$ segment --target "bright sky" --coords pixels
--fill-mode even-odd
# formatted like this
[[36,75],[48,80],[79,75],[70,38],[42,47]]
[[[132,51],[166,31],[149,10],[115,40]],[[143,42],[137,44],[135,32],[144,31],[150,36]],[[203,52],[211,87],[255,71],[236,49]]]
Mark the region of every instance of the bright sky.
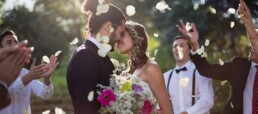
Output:
[[33,9],[33,7],[36,0],[6,0],[6,2],[4,6],[3,5],[4,10],[9,10],[14,8],[14,6],[19,5],[25,5],[25,7],[29,9],[31,12]]

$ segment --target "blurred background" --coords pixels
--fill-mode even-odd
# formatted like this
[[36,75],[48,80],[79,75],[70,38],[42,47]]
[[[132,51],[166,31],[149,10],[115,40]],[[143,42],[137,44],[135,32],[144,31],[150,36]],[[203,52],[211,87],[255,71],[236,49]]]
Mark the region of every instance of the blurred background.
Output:
[[[208,54],[207,60],[212,63],[219,63],[219,59],[224,61],[228,61],[235,56],[248,57],[248,39],[243,24],[239,19],[237,14],[238,0],[156,0],[110,0],[110,2],[120,7],[127,17],[128,20],[132,20],[141,23],[146,27],[149,37],[149,50],[150,56],[154,57],[164,72],[174,67],[175,63],[173,59],[171,48],[171,41],[173,37],[180,34],[175,27],[181,18],[185,22],[195,23],[200,35],[200,44],[203,45],[206,39],[210,39],[210,45],[204,48]],[[50,110],[53,114],[55,106],[61,108],[67,113],[71,114],[73,110],[66,83],[66,72],[67,64],[75,48],[82,44],[85,40],[83,34],[87,20],[87,17],[81,13],[81,5],[84,0],[0,0],[0,31],[10,28],[15,31],[20,41],[27,39],[29,40],[29,45],[35,47],[35,51],[31,55],[39,61],[45,55],[50,56],[59,50],[63,52],[58,57],[61,63],[51,78],[55,88],[53,97],[49,100],[44,101],[32,95],[31,104],[33,114],[40,114],[46,110]],[[210,114],[221,114],[223,111],[223,107],[227,100],[230,87],[228,83],[214,80],[213,82],[215,94],[215,103]],[[254,22],[258,28],[258,0],[245,0],[252,13]],[[125,63],[128,57],[118,54],[116,50],[114,53],[110,53],[110,57]],[[78,38],[78,43],[70,44],[75,38]],[[156,49],[157,54],[154,53]]]

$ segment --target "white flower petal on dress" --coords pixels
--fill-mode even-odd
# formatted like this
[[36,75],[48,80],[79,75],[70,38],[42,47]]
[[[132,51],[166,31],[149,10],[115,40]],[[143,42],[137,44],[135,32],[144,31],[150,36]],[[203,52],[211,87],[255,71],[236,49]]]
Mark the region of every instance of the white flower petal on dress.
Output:
[[54,57],[55,55],[56,57],[60,55],[60,54],[63,52],[59,50],[55,53]]
[[201,55],[204,51],[204,46],[202,44],[201,48],[197,49],[196,53],[197,51],[197,54]]
[[222,67],[224,64],[224,62],[220,59],[219,58],[219,63]]
[[130,5],[129,4],[126,8],[126,14],[129,16],[131,16],[135,15],[136,11],[134,6]]
[[88,95],[88,101],[91,101],[89,102],[93,101],[94,95],[94,91],[90,91]]
[[210,41],[207,39],[205,41],[205,46],[209,46]]
[[97,10],[96,14],[97,16],[103,13],[107,13],[109,9],[109,5],[107,4],[100,4],[97,6]]
[[192,27],[190,23],[188,21],[186,24],[186,30],[188,31],[192,29]]
[[106,44],[107,43],[109,43],[109,37],[105,35],[102,35],[101,37],[101,41]]
[[187,77],[183,77],[185,78],[181,78],[179,84],[179,85],[181,88],[185,88],[188,84],[189,82],[189,78]]
[[48,58],[45,54],[43,57],[43,61],[48,64],[50,63],[50,61],[49,56]]
[[179,54],[179,59],[182,60],[184,56],[183,52],[183,48],[179,46],[177,46],[178,56]]
[[71,43],[70,41],[70,45],[73,45],[78,43],[78,38],[74,38],[74,39]]
[[61,108],[55,107],[55,114],[66,114],[65,111],[64,112]]
[[45,110],[47,111],[42,112],[42,114],[49,114],[50,112],[50,110]]

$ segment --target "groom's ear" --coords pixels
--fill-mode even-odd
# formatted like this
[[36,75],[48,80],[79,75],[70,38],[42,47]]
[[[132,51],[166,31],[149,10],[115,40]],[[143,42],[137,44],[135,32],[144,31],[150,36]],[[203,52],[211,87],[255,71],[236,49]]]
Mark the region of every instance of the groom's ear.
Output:
[[110,35],[112,33],[108,32],[110,31],[110,27],[112,27],[112,23],[109,21],[105,23],[104,23],[103,27],[103,31],[106,35]]

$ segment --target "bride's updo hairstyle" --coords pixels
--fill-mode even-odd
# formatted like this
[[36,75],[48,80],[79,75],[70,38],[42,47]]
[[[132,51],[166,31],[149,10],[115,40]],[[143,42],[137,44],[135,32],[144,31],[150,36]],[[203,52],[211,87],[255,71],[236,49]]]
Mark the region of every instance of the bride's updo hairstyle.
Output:
[[126,26],[125,30],[128,32],[132,39],[133,45],[132,51],[132,55],[130,60],[129,63],[130,69],[128,73],[132,74],[135,70],[142,67],[146,64],[149,59],[146,54],[147,49],[148,45],[148,37],[145,28],[142,24],[140,24],[135,22],[130,21],[126,22]]
[[119,25],[122,25],[122,21],[126,21],[125,15],[122,12],[119,8],[112,4],[110,4],[108,0],[104,0],[104,3],[109,5],[109,8],[107,12],[105,13],[101,13],[100,15],[96,15],[97,9],[97,7],[99,4],[98,0],[85,0],[83,4],[82,9],[85,14],[89,16],[88,21],[87,27],[88,31],[92,34],[97,34],[100,29],[104,23],[108,22],[109,21],[111,22],[114,29],[115,31]]

